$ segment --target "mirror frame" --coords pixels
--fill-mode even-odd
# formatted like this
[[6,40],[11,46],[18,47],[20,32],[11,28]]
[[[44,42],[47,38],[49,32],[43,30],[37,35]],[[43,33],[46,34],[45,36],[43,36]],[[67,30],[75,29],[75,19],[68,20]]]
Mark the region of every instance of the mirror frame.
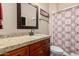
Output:
[[38,29],[38,6],[36,5],[32,5],[34,4],[28,3],[28,4],[36,8],[36,26],[25,26],[21,25],[22,21],[21,23],[21,3],[17,3],[17,29]]

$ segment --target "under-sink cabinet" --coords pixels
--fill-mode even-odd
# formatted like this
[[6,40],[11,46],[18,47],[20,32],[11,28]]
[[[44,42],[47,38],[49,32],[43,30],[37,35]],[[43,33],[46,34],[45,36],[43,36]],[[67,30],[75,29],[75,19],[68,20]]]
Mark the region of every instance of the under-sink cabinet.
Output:
[[9,52],[8,52],[0,55],[3,56],[49,56],[50,54],[50,39],[48,38],[49,39],[42,40],[34,43],[27,46],[22,47]]

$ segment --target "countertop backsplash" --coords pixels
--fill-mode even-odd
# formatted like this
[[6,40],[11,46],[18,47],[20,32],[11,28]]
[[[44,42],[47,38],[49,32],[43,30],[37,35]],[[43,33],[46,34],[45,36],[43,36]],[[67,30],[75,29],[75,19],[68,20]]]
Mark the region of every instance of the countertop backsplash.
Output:
[[1,39],[5,38],[14,37],[20,36],[29,35],[26,33],[11,33],[13,34],[1,35],[0,36]]

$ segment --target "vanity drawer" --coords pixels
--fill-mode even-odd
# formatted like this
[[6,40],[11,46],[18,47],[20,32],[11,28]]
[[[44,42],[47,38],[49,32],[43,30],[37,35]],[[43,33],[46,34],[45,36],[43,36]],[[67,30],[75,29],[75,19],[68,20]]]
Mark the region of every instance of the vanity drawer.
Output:
[[38,42],[37,42],[33,44],[30,45],[30,52],[35,51],[33,50],[37,50],[37,49],[42,47],[41,41],[40,41]]
[[6,56],[28,56],[29,54],[29,47],[21,47],[23,48],[19,48],[15,50],[5,53]]

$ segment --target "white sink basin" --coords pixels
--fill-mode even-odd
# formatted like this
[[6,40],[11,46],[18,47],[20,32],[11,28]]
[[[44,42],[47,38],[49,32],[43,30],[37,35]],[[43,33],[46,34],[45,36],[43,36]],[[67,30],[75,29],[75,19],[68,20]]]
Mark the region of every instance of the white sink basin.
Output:
[[34,36],[36,35],[30,37],[33,39],[38,39],[42,37],[40,36]]
[[46,36],[38,34],[37,34],[36,35],[30,36],[32,40],[40,39]]

